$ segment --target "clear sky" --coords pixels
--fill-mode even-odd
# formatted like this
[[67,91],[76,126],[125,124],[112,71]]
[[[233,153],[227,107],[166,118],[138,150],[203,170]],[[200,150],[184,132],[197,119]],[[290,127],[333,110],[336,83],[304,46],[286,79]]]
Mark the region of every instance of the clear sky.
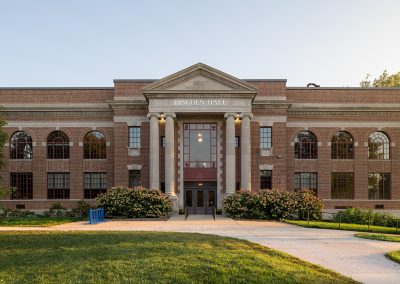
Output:
[[202,62],[239,78],[288,79],[288,86],[305,86],[309,81],[325,86],[357,86],[367,73],[376,76],[386,69],[391,73],[400,72],[400,0],[394,0],[291,0],[262,1],[240,0],[158,0],[127,1],[121,0],[0,0],[0,87],[71,86],[113,86],[112,79],[158,79],[198,62]]

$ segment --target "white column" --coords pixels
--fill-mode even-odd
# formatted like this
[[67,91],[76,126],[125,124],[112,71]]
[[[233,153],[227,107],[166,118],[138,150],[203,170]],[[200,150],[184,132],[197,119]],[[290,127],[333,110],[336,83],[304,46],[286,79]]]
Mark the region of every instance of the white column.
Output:
[[247,191],[251,191],[251,124],[250,122],[252,117],[252,113],[242,113],[241,116],[241,174],[241,189]]
[[235,119],[236,113],[225,113],[226,123],[226,131],[225,133],[226,137],[225,154],[226,152],[225,160],[226,164],[225,168],[226,186],[226,194],[231,194],[235,192],[236,186],[236,168],[235,161],[236,163],[235,156]]
[[166,113],[165,118],[166,122],[165,123],[165,192],[171,197],[176,197],[175,188],[175,163],[174,128],[174,120],[176,117],[175,113]]
[[159,147],[160,143],[159,138],[159,123],[160,113],[150,113],[147,115],[150,119],[150,152],[149,175],[149,188],[155,190],[160,190],[159,165]]

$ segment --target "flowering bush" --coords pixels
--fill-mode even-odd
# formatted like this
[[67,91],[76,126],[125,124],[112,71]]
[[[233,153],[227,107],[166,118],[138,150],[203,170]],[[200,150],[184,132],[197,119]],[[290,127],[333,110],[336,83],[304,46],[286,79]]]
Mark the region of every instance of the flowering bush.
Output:
[[317,220],[321,219],[322,215],[321,214],[323,206],[323,203],[321,199],[316,196],[315,195],[313,191],[309,190],[303,190],[305,191],[301,191],[296,194],[297,198],[297,214],[300,220],[301,219],[308,219],[307,214],[309,214],[309,218],[312,219]]
[[172,204],[167,195],[155,190],[151,190],[140,187],[131,188],[121,187],[115,187],[110,189],[107,193],[99,195],[96,199],[96,206],[104,208],[106,215],[109,216],[127,218],[163,218],[168,216],[172,208]]
[[243,192],[232,194],[225,198],[224,203],[224,210],[228,216],[237,219],[243,218],[248,219],[269,219],[280,220],[287,219],[290,215],[297,214],[299,217],[309,210],[316,213],[310,214],[310,218],[318,219],[322,210],[322,201],[318,197],[314,196],[312,191],[308,191],[295,193],[286,191],[268,190],[261,190],[254,192]]

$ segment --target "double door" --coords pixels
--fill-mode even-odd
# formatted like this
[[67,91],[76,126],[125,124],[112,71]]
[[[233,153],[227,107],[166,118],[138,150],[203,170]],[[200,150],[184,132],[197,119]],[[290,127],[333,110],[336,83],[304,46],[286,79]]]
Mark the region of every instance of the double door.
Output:
[[185,191],[185,208],[189,209],[189,214],[212,214],[213,207],[216,206],[216,189],[212,188],[186,188]]

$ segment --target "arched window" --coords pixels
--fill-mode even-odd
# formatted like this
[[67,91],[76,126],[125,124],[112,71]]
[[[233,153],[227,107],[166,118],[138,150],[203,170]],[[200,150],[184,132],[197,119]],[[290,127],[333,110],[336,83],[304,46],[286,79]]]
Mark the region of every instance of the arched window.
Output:
[[385,133],[381,132],[374,132],[369,136],[368,145],[368,158],[371,159],[389,159],[390,155],[390,142],[388,137]]
[[311,132],[309,131],[302,131],[297,134],[297,135],[294,142],[295,142],[295,158],[298,159],[317,159],[317,139],[315,135]]
[[60,131],[54,131],[49,134],[49,135],[47,139],[47,158],[50,159],[69,159],[69,141],[68,137],[64,132]]
[[11,159],[32,159],[33,150],[32,145],[32,139],[30,135],[26,132],[24,131],[19,131],[15,133],[14,133],[10,140]]
[[354,159],[354,145],[353,138],[348,132],[342,131],[338,131],[340,132],[336,132],[332,138],[331,143],[331,158],[334,159]]
[[84,151],[84,159],[105,159],[106,157],[106,140],[103,133],[99,131],[92,131],[88,133],[84,137],[83,141]]

